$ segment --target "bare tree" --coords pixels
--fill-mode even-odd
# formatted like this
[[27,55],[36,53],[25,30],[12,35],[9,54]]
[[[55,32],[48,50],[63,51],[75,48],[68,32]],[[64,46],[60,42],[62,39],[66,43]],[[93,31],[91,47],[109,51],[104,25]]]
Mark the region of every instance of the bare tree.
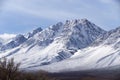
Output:
[[16,80],[19,74],[19,69],[20,63],[16,64],[15,63],[13,58],[10,60],[8,62],[6,58],[2,58],[1,60],[0,58],[0,80]]
[[24,72],[19,70],[20,63],[17,64],[15,63],[13,58],[9,60],[5,59],[7,58],[3,58],[1,59],[0,60],[0,80],[58,80],[58,79],[50,77],[46,74],[48,73],[43,71],[33,72]]

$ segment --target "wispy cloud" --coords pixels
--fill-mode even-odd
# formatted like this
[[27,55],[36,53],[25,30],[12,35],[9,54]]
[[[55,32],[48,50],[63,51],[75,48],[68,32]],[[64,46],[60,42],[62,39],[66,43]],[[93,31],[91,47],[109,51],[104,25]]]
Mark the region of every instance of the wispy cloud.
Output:
[[[72,12],[69,11],[69,10],[58,8],[56,8],[57,4],[60,4],[58,2],[64,3],[63,2],[63,0],[59,1],[57,1],[53,0],[50,2],[55,1],[54,4],[56,4],[55,8],[54,6],[50,6],[48,4],[49,2],[49,0],[47,4],[45,3],[43,3],[43,5],[36,5],[38,2],[38,1],[34,1],[35,5],[33,5],[31,7],[31,3],[33,3],[33,0],[30,1],[32,2],[29,2],[29,5],[22,4],[22,1],[20,2],[9,2],[7,6],[5,6],[5,10],[16,12],[32,16],[37,17],[45,18],[57,20],[58,19],[60,19],[67,18],[65,19],[73,17],[78,17],[79,15],[79,14]],[[45,0],[41,1],[43,0],[39,1],[40,4],[42,3],[40,2],[45,2],[43,1]],[[24,3],[28,3],[24,1],[23,1]],[[48,5],[47,7],[46,5],[47,5]]]
[[[16,6],[16,5],[12,5],[12,7],[8,9],[9,10],[14,12],[14,11],[17,11],[18,13],[21,13],[26,15],[29,15],[29,16],[40,17],[40,18],[48,18],[48,19],[54,19],[54,20],[57,20],[57,19],[62,19],[62,18],[70,18],[70,17],[75,17],[75,16],[78,16],[78,14],[72,13],[67,11],[57,10],[57,9],[49,9],[49,8],[44,8],[44,7],[42,8],[42,7],[38,9],[30,9],[31,8],[23,7],[23,6]],[[12,8],[13,7],[13,8]]]
[[[19,13],[23,13],[28,15],[33,16],[45,18],[52,19],[56,20],[66,18],[64,19],[69,18],[84,17],[84,16],[86,17],[96,15],[100,12],[102,17],[107,17],[108,14],[109,16],[110,14],[109,18],[112,17],[113,19],[112,13],[108,13],[108,11],[113,10],[112,8],[110,9],[106,8],[108,9],[103,9],[98,7],[97,4],[93,5],[87,1],[80,0],[82,1],[74,0],[76,1],[70,0],[57,0],[59,1],[53,0],[47,0],[49,1],[43,0],[33,0],[29,1],[29,2],[24,0],[18,1],[11,0],[6,7],[6,9],[11,11],[15,11]],[[113,4],[113,0],[97,0],[99,1],[103,2],[101,3]],[[97,13],[97,14],[93,13],[93,9],[95,13],[96,11]],[[52,5],[49,5],[50,4]],[[102,4],[101,5],[102,7]],[[101,11],[102,10],[104,11]],[[106,14],[107,12],[107,15]]]
[[[42,25],[42,23],[46,24],[51,22],[51,24],[53,24],[52,22],[62,21],[68,19],[83,18],[87,18],[96,23],[99,25],[103,26],[103,28],[111,29],[109,27],[110,26],[114,26],[119,25],[119,20],[118,5],[116,5],[115,0],[80,0],[7,0],[2,8],[3,9],[3,13],[0,18],[0,26],[7,26],[8,22],[11,26],[17,26],[14,24],[18,24],[21,26],[21,30],[22,30],[22,26],[24,27],[27,25],[30,26],[38,24],[40,24],[39,21],[35,21],[38,20],[42,21],[41,22]],[[110,23],[114,21],[114,23]],[[13,23],[10,22],[13,21]],[[46,19],[46,23],[45,21]],[[26,25],[24,25],[25,23]],[[108,27],[106,27],[107,25]],[[26,29],[28,29],[27,27]]]

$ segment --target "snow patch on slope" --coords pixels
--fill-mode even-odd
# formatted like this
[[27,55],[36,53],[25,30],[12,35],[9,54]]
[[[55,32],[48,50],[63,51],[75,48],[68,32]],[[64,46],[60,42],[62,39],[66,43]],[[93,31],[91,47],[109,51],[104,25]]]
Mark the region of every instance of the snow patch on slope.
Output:
[[50,72],[54,72],[69,71],[76,71],[80,70],[95,69],[103,68],[105,67],[112,66],[120,64],[119,60],[120,58],[118,55],[119,55],[119,50],[115,50],[110,46],[100,46],[93,48],[94,47],[90,47],[86,49],[82,50],[80,50],[73,55],[72,57],[67,59],[60,62],[57,62],[49,65],[43,66],[38,67],[40,66],[38,66],[30,68],[28,68],[26,69],[33,70],[38,70],[40,69],[45,70]]

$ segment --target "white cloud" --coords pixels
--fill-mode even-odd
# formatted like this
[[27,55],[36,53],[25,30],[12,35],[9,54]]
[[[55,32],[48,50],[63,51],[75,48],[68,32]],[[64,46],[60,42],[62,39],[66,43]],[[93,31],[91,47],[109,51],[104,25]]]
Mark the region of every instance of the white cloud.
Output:
[[0,34],[0,42],[4,43],[10,40],[16,36],[15,34],[11,34],[3,33],[5,34]]

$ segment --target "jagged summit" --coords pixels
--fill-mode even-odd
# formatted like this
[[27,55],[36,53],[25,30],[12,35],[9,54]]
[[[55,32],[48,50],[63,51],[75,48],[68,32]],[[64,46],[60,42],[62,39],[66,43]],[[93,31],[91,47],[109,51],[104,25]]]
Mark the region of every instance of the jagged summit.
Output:
[[90,21],[84,18],[85,19],[76,19],[70,20],[66,20],[66,22],[73,23],[81,23],[90,22]]
[[31,32],[27,33],[27,35],[25,35],[27,39],[28,38],[33,37],[35,34],[42,31],[42,28],[40,27],[36,29]]
[[[90,23],[91,23],[88,19],[84,18],[85,19],[76,19],[70,20],[66,20],[65,24],[85,24],[83,25]],[[93,24],[93,23],[92,22],[92,24]]]
[[59,31],[60,27],[61,29],[64,24],[61,22],[59,22],[54,25],[52,25],[46,29],[50,29],[54,31]]

